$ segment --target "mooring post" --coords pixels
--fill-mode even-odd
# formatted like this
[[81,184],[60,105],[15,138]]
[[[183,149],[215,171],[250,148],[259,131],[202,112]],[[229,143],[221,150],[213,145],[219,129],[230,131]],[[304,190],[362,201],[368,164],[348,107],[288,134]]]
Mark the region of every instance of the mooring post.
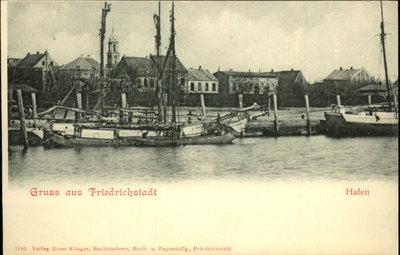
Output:
[[337,105],[340,106],[341,105],[341,101],[339,93],[337,96],[336,94]]
[[86,96],[86,110],[90,110],[90,104],[89,106],[90,100],[90,90],[88,89],[86,89],[86,94],[85,92]]
[[11,124],[12,116],[11,117],[12,113],[11,108],[12,108],[12,104],[13,90],[11,89],[9,89],[8,100],[8,122],[9,126]]
[[35,93],[31,93],[32,104],[33,110],[32,108],[33,112],[33,118],[37,118],[37,106],[36,99],[36,95]]
[[126,108],[127,103],[126,100],[126,93],[122,92],[124,93],[121,93],[121,101],[122,105],[121,106],[122,108]]
[[204,95],[202,94],[200,94],[200,98],[202,110],[202,114],[203,120],[205,119],[206,115],[206,110],[205,106]]
[[24,113],[24,109],[23,102],[22,93],[20,89],[17,90],[18,102],[18,106],[20,118],[21,131],[22,133],[23,143],[24,149],[27,149],[29,146],[27,133],[25,119]]
[[398,115],[398,106],[397,95],[393,95],[394,106],[395,110],[396,118]]
[[368,96],[368,105],[371,105],[372,103],[372,97],[370,93]]
[[[77,104],[77,108],[82,109],[82,97],[81,92],[79,92],[76,94]],[[82,114],[80,113],[78,113],[76,114],[77,118],[82,118]]]
[[268,116],[270,116],[271,104],[270,95],[268,95]]
[[310,112],[309,101],[308,94],[305,95],[306,112],[307,129],[307,135],[310,135],[311,133],[311,129]]
[[242,109],[243,107],[243,95],[241,92],[239,95],[239,108]]
[[82,109],[82,97],[80,92],[79,91],[76,95],[77,101],[77,108]]
[[278,115],[277,110],[278,112],[277,101],[277,95],[275,94],[273,94],[273,99],[274,115],[274,126],[276,131],[280,130],[279,129],[278,122]]

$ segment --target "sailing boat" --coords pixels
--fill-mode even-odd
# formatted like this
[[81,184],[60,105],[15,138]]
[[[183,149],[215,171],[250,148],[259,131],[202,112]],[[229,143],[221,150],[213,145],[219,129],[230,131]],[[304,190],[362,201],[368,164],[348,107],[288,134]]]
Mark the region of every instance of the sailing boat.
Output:
[[[170,43],[164,64],[164,68],[170,56],[168,81],[171,105],[172,118],[170,123],[166,123],[166,103],[161,95],[162,91],[163,93],[160,78],[158,81],[158,93],[159,105],[159,118],[160,122],[145,126],[143,125],[126,129],[124,134],[124,130],[117,126],[107,128],[95,127],[88,127],[77,125],[75,126],[74,135],[69,135],[58,133],[49,134],[43,145],[47,147],[69,147],[92,146],[172,146],[202,144],[230,144],[236,137],[229,132],[229,128],[218,121],[211,126],[204,128],[202,133],[198,135],[186,135],[184,126],[177,122],[177,110],[176,85],[177,81],[176,72],[175,32],[174,21],[174,3],[173,1],[171,15],[171,30]],[[161,74],[157,77],[158,78],[163,76]],[[164,113],[162,117],[160,113]],[[139,136],[137,132],[141,132]]]
[[324,114],[326,122],[326,131],[329,136],[362,136],[366,135],[379,136],[398,136],[398,108],[395,95],[392,95],[391,85],[389,84],[387,62],[386,57],[385,38],[386,34],[384,28],[384,23],[382,1],[380,2],[381,14],[381,26],[380,24],[381,31],[380,36],[381,40],[385,74],[385,80],[387,92],[387,104],[379,106],[370,106],[363,109],[348,109],[340,105],[334,105],[331,112],[325,112]]

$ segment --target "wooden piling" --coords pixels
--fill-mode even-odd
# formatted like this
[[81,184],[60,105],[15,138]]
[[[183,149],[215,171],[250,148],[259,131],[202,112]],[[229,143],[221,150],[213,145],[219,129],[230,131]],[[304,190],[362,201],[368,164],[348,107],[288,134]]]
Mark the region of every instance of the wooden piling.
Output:
[[32,108],[33,112],[33,118],[37,118],[38,117],[37,114],[37,106],[36,99],[36,95],[35,93],[31,93],[32,104],[33,110]]
[[274,115],[274,126],[276,131],[280,130],[279,129],[278,123],[277,102],[277,95],[275,94],[273,94],[273,99]]
[[368,105],[371,105],[372,103],[372,97],[369,93],[368,98]]
[[[77,108],[82,109],[83,105],[82,107],[82,96],[81,92],[79,92],[76,94],[77,104]],[[82,114],[80,113],[78,113],[76,114],[77,118],[82,118]]]
[[204,95],[202,94],[200,94],[200,98],[202,110],[202,114],[203,120],[205,119],[206,115],[206,110],[205,106]]
[[270,98],[270,95],[268,95],[268,116],[270,116],[271,105],[270,100],[271,102]]
[[395,95],[393,95],[394,106],[395,110],[396,116],[398,116],[398,103],[397,96]]
[[310,114],[309,99],[307,93],[305,96],[306,113],[307,129],[307,135],[311,135],[311,125]]
[[11,107],[12,109],[12,104],[13,90],[11,89],[9,89],[8,100],[8,119],[9,125],[11,124],[12,114]]
[[243,107],[243,95],[241,92],[239,95],[239,108],[242,109]]
[[76,94],[77,102],[77,108],[82,109],[82,97],[80,92]]
[[90,101],[90,93],[89,88],[86,92],[86,110],[88,110],[89,112],[90,108],[90,103],[89,105]]
[[27,149],[29,146],[27,133],[25,119],[23,102],[22,93],[20,89],[17,90],[18,102],[18,106],[20,118],[21,130],[22,134],[23,142],[24,149]]
[[126,100],[126,93],[121,93],[121,99],[122,105],[121,106],[122,108],[126,108],[126,103],[127,105]]
[[341,103],[340,95],[338,95],[340,94],[336,95],[337,105],[339,105],[340,107]]

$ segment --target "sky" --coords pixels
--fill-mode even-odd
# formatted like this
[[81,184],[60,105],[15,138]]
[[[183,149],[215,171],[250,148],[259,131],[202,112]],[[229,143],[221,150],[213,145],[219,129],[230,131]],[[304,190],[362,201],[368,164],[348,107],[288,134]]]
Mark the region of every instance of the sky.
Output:
[[[379,34],[380,30],[380,4],[376,1],[361,2],[327,1],[322,2],[292,1],[267,2],[263,1],[222,1],[176,1],[175,6],[177,55],[187,68],[200,66],[214,73],[217,69],[242,71],[301,70],[309,82],[320,81],[336,68],[363,67],[377,78],[384,78],[383,64]],[[34,53],[48,51],[58,64],[65,64],[82,55],[89,55],[99,61],[99,34],[101,15],[101,10],[104,5],[103,1],[77,2],[49,1],[51,2],[8,2],[8,56],[22,58],[29,52]],[[153,14],[157,11],[158,2],[153,1],[141,2],[111,1],[111,10],[107,16],[107,26],[106,41],[113,29],[119,41],[119,51],[121,55],[143,57],[155,53]],[[386,42],[389,73],[390,79],[395,80],[398,76],[398,21],[397,2],[383,2],[384,9],[385,29],[388,34]],[[162,21],[162,53],[165,54],[168,44],[170,28],[169,17],[171,2],[163,0],[161,17]]]

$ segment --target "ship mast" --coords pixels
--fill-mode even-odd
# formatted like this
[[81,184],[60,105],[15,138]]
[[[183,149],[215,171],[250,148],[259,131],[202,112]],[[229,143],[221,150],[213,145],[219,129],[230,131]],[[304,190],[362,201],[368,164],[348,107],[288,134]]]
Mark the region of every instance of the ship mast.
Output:
[[162,73],[160,69],[160,62],[159,64],[160,58],[161,36],[161,3],[159,0],[158,5],[158,15],[156,14],[153,16],[156,28],[156,33],[155,40],[156,50],[155,69],[155,73],[157,85],[158,112],[158,116],[157,117],[159,122],[163,122],[163,103],[162,94],[163,92],[161,78],[162,77]]
[[104,42],[106,30],[106,18],[107,14],[110,10],[110,8],[111,4],[109,4],[106,2],[104,3],[104,7],[102,10],[101,26],[100,31],[100,72],[100,76],[102,79],[105,75],[104,68]]
[[172,122],[174,126],[176,123],[176,90],[176,61],[175,40],[175,34],[174,19],[175,21],[174,14],[174,2],[172,2],[171,19],[171,30],[170,43],[171,57],[172,57],[170,65],[170,72],[171,70],[170,77],[170,84],[171,92],[170,90],[171,98],[171,106]]
[[381,32],[380,36],[381,40],[383,56],[384,63],[385,79],[386,86],[387,90],[387,99],[389,106],[389,110],[393,109],[392,108],[392,102],[391,89],[389,83],[388,75],[388,71],[386,55],[385,38],[387,34],[385,33],[384,26],[384,19],[383,12],[382,1],[380,1],[381,15],[381,25],[380,23]]

